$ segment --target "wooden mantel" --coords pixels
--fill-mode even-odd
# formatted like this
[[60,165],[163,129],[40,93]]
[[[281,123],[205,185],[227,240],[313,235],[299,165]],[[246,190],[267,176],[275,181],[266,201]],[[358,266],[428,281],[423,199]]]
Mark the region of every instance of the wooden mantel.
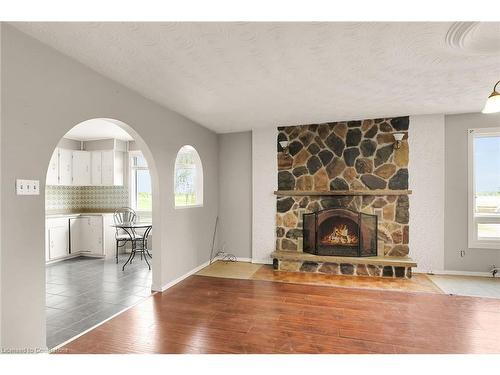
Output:
[[372,196],[405,195],[409,195],[413,192],[410,190],[400,190],[382,189],[377,190],[347,190],[325,191],[311,191],[289,190],[282,190],[274,191],[274,194],[278,196]]

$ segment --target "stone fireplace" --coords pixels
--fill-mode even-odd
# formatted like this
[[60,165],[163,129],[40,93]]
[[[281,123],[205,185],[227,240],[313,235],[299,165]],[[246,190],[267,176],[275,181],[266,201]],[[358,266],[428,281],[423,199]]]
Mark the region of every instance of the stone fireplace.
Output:
[[[278,179],[276,225],[276,251],[272,254],[274,267],[279,270],[337,274],[396,277],[411,277],[411,267],[417,266],[409,257],[409,207],[408,170],[409,156],[408,137],[409,117],[398,117],[353,121],[279,127],[277,141]],[[394,147],[396,131],[405,135],[399,148]],[[284,151],[279,142],[284,140],[288,141],[288,148]]]
[[377,256],[377,216],[360,212],[356,212],[346,209],[334,208],[306,214],[303,217],[303,251],[311,254],[329,256],[343,256],[352,257]]

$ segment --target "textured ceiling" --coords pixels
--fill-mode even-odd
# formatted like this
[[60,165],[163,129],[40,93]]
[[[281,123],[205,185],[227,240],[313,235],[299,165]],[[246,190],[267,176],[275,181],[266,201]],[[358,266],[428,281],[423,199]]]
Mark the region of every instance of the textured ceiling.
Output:
[[260,127],[414,114],[477,112],[481,109],[494,84],[500,77],[500,45],[496,45],[498,26],[484,29],[496,52],[475,48],[456,48],[446,43],[446,35],[453,23],[13,23],[17,28],[113,79],[217,132],[241,131]]

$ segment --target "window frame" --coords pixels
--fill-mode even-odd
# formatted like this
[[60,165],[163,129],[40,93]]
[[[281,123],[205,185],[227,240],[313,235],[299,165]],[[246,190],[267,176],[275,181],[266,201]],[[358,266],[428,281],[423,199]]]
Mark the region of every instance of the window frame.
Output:
[[475,169],[474,162],[475,158],[474,151],[474,139],[476,135],[487,136],[500,136],[500,127],[494,127],[490,128],[472,128],[468,129],[468,248],[487,249],[495,249],[500,250],[500,238],[490,237],[486,239],[478,239],[478,224],[495,223],[500,225],[500,214],[475,214],[476,187],[475,182]]
[[[204,203],[204,175],[203,166],[200,155],[195,147],[191,145],[186,144],[178,149],[174,163],[173,183],[174,203],[174,209],[181,209],[198,208],[203,207]],[[187,146],[192,148],[194,152],[194,169],[196,170],[195,191],[196,203],[192,204],[181,205],[177,205],[175,200],[176,194],[176,185],[177,165],[178,165],[177,161],[180,151]]]
[[130,151],[128,153],[129,166],[128,170],[129,176],[129,203],[131,208],[140,216],[140,214],[152,214],[152,209],[147,211],[143,210],[137,210],[137,186],[136,175],[135,171],[140,170],[147,170],[151,176],[149,165],[146,167],[140,167],[134,166],[133,158],[139,156],[143,157],[145,160],[144,156],[140,150],[136,150]]

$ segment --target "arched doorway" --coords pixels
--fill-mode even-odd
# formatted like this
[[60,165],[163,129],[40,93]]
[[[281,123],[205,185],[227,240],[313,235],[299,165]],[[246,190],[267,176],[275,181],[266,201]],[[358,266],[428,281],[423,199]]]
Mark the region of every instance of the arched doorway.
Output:
[[[159,256],[155,258],[155,244],[159,242],[152,232],[147,236],[146,227],[118,229],[112,227],[117,221],[129,221],[130,216],[125,217],[113,214],[116,210],[134,212],[136,222],[147,222],[154,223],[158,191],[158,179],[153,157],[143,139],[128,125],[116,119],[97,118],[84,121],[74,126],[64,135],[56,146],[48,167],[45,192],[46,228],[46,261],[49,265],[46,270],[46,296],[47,346],[51,349],[150,295],[152,282]],[[131,245],[144,251],[133,252]]]

